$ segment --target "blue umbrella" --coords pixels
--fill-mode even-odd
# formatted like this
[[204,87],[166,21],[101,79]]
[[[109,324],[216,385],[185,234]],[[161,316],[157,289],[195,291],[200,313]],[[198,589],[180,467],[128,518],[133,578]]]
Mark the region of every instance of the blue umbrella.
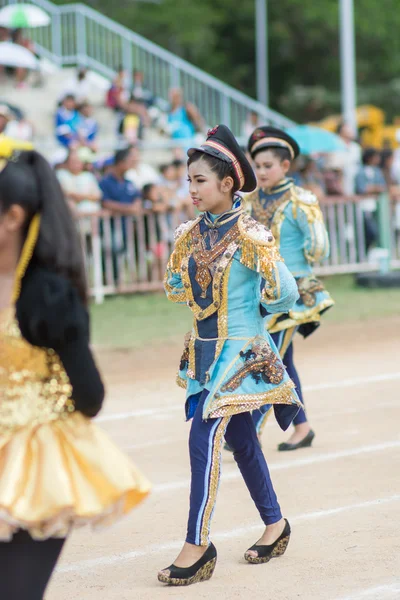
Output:
[[285,131],[296,140],[300,147],[302,154],[309,154],[331,152],[343,150],[346,146],[339,136],[329,131],[317,127],[306,125],[301,125],[289,128]]

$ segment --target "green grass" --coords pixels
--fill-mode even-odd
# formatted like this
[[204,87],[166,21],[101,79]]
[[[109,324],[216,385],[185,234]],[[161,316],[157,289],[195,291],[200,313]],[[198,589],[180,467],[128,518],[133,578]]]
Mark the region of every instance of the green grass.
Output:
[[[167,300],[163,293],[138,295],[121,296],[108,299],[101,305],[91,305],[93,341],[96,345],[110,347],[140,347],[149,343],[162,343],[177,337],[181,337],[191,328],[191,314],[188,308],[183,305],[175,305]],[[353,276],[345,275],[327,278],[323,281],[337,304],[324,317],[325,322],[335,323],[368,321],[373,319],[400,315],[400,289],[364,289],[355,285]]]
[[369,289],[356,286],[353,275],[343,275],[339,276],[329,277],[324,278],[324,283],[327,289],[335,301],[335,306],[329,310],[323,318],[328,322],[342,323],[345,322],[363,322],[386,317],[400,316],[400,288],[376,289]]

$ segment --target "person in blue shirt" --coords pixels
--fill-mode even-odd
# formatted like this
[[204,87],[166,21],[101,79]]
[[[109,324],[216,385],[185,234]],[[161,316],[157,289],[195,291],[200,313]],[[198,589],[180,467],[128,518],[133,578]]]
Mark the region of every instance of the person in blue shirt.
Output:
[[171,104],[168,116],[168,126],[170,133],[172,139],[183,140],[190,143],[197,131],[201,130],[202,124],[202,120],[197,107],[190,103],[185,103],[183,99],[183,94],[181,88],[174,88],[170,90],[170,100]]
[[[126,218],[129,216],[136,216],[141,213],[142,207],[141,194],[134,184],[125,177],[127,171],[132,167],[133,157],[133,147],[127,147],[116,152],[114,158],[114,163],[110,169],[109,173],[102,178],[99,183],[103,195],[102,202],[103,208],[111,212],[113,216],[121,216],[122,225],[121,229],[117,229],[115,219],[111,219],[111,236],[114,277],[117,282],[119,275],[118,263],[117,256],[126,250],[127,240],[127,231]],[[102,235],[104,232],[104,224],[102,227]]]
[[127,147],[116,152],[114,158],[114,163],[108,174],[101,179],[100,183],[100,187],[103,193],[103,197],[102,204],[104,208],[116,215],[120,214],[125,215],[137,215],[141,209],[141,194],[132,181],[128,180],[125,176],[127,171],[132,167],[133,157],[133,147]]
[[61,105],[57,111],[55,117],[55,135],[60,144],[67,148],[74,144],[77,144],[79,140],[79,136],[78,132],[80,121],[80,116],[76,109],[75,97],[69,93],[63,98]]
[[360,205],[363,212],[366,252],[377,242],[379,235],[379,229],[376,217],[376,212],[377,204],[375,196],[387,190],[387,184],[385,180],[383,172],[380,166],[381,157],[379,151],[373,148],[368,148],[364,150],[362,158],[362,165],[356,176],[355,183],[355,192],[362,195],[371,194],[372,198],[366,198],[361,201]]
[[266,404],[274,406],[277,420],[283,430],[288,427],[301,404],[270,335],[265,328],[265,313],[276,314],[290,310],[298,297],[296,282],[280,256],[271,233],[245,213],[239,192],[250,192],[256,187],[256,179],[251,166],[230,130],[223,124],[208,132],[207,138],[200,147],[189,149],[188,171],[191,197],[195,206],[202,214],[197,218],[179,226],[175,235],[175,247],[168,264],[165,280],[165,288],[169,301],[188,305],[193,314],[193,328],[187,338],[180,364],[177,384],[186,389],[186,418],[192,420],[189,442],[191,473],[190,507],[186,540],[181,552],[173,564],[157,574],[159,581],[176,587],[211,579],[217,559],[216,547],[209,540],[210,526],[215,505],[220,475],[221,449],[224,436],[234,451],[234,457],[265,527],[259,541],[245,552],[245,559],[252,564],[261,564],[284,554],[290,539],[290,524],[283,518],[272,484],[266,460],[260,447],[250,412]]
[[[280,252],[288,268],[296,280],[300,297],[292,309],[267,316],[267,328],[279,350],[290,378],[295,382],[298,395],[303,403],[300,380],[294,364],[292,339],[297,331],[306,338],[320,325],[321,315],[335,303],[321,282],[313,275],[313,266],[329,255],[329,240],[317,198],[314,193],[296,185],[291,178],[287,176],[293,161],[298,157],[300,150],[296,141],[280,129],[265,126],[257,128],[249,138],[248,149],[254,163],[259,188],[245,198],[251,214],[255,219],[270,229],[276,240]],[[278,445],[278,451],[288,451],[310,446],[315,435],[302,408],[294,418],[294,432],[288,441]],[[268,415],[268,407],[264,406],[253,412],[253,421],[260,435]]]

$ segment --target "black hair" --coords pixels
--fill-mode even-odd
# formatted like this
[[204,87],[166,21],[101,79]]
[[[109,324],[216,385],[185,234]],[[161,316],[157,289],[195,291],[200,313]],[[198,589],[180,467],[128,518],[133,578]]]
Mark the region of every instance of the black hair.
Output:
[[235,174],[232,164],[203,152],[196,150],[189,158],[187,162],[188,167],[192,164],[200,160],[204,161],[216,175],[221,182],[225,177],[231,177],[234,182],[233,190],[232,191],[234,195],[240,189],[240,185]]
[[159,170],[161,174],[164,174],[166,170],[175,165],[172,164],[174,163],[169,163],[167,164],[163,164],[159,166]]
[[114,165],[116,165],[126,160],[128,157],[133,147],[133,146],[130,145],[126,147],[118,150],[117,150],[114,155]]
[[183,166],[185,162],[179,159],[174,159],[172,162],[172,166],[176,167],[174,168],[179,168]]
[[371,160],[374,156],[379,155],[379,151],[377,149],[373,148],[366,148],[363,153],[362,157],[362,161],[363,165],[368,165]]
[[154,183],[147,183],[149,184],[145,184],[142,189],[142,196],[144,200],[148,200],[150,195],[151,190],[152,190],[155,185]]
[[380,168],[384,170],[385,169],[387,168],[386,164],[388,160],[392,158],[393,156],[393,151],[390,149],[384,149],[381,153],[381,159]]
[[266,151],[271,151],[272,154],[282,162],[286,160],[292,163],[293,158],[288,148],[272,146],[270,147],[261,147],[256,150],[251,154],[253,161],[257,155],[261,152]]
[[44,157],[34,150],[20,152],[15,161],[11,160],[0,174],[0,213],[6,213],[11,206],[16,204],[22,207],[26,212],[26,219],[24,235],[26,236],[29,225],[34,215],[40,214],[40,227],[38,239],[33,252],[31,263],[62,275],[70,281],[78,291],[82,301],[86,304],[87,300],[86,280],[81,246],[77,228],[55,173]]
[[75,95],[71,93],[66,94],[63,98],[62,97],[61,103],[68,99],[71,99],[75,101],[76,99]]

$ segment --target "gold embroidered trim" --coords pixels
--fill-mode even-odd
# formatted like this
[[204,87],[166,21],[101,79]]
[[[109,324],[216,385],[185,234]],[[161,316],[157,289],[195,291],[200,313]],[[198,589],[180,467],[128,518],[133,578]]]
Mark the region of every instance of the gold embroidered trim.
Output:
[[187,256],[183,261],[181,269],[182,280],[187,294],[187,302],[197,320],[204,320],[220,309],[221,301],[221,285],[225,271],[238,247],[239,243],[237,242],[232,242],[227,248],[225,253],[221,258],[213,278],[212,289],[212,303],[206,308],[201,308],[195,301],[189,275],[188,267],[190,256]]
[[266,207],[262,205],[260,197],[260,189],[253,193],[249,199],[252,209],[252,216],[259,222],[272,231],[276,239],[277,237],[274,226],[275,214],[278,209],[284,210],[288,204],[292,199],[292,190],[290,189],[279,198],[268,203]]
[[[206,249],[204,239],[201,233],[199,223],[191,230],[191,235],[193,251],[193,256],[196,266],[196,272],[195,279],[202,290],[201,298],[206,298],[206,293],[209,286],[213,279],[209,268],[224,251],[228,254],[227,249],[230,243],[234,242],[238,239],[240,234],[237,223],[209,250]],[[225,257],[230,258],[230,256]]]
[[184,379],[178,374],[176,380],[177,385],[182,388],[185,389],[187,388],[187,381]]
[[208,495],[202,518],[200,538],[200,546],[207,546],[209,542],[210,523],[215,504],[220,480],[221,460],[221,453],[222,443],[226,428],[230,420],[229,416],[221,419],[221,421],[218,425],[214,434],[212,456],[209,478],[208,485]]
[[332,307],[335,303],[332,298],[327,298],[311,309],[303,311],[290,310],[286,319],[278,322],[278,320],[284,313],[274,314],[272,318],[268,320],[266,327],[269,333],[276,333],[297,326],[308,323],[316,322],[317,324],[321,319],[321,313],[328,308]]
[[214,396],[208,413],[205,418],[214,418],[233,415],[254,410],[266,404],[281,404],[288,405],[295,404],[301,408],[304,407],[295,392],[295,384],[290,380],[271,390],[254,394],[241,394],[237,395],[231,394],[221,397]]
[[220,388],[222,392],[232,392],[239,388],[246,377],[251,376],[255,378],[263,379],[262,374],[269,378],[269,382],[265,381],[267,383],[280,384],[283,379],[285,371],[281,359],[276,355],[266,340],[256,340],[249,348],[246,352],[241,351],[240,355],[244,363],[228,381]]

